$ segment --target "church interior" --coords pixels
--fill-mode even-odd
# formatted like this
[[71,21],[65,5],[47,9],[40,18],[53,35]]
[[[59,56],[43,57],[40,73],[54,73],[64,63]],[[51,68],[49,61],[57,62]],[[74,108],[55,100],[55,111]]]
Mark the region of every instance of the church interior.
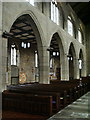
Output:
[[17,0],[14,2],[4,2],[0,1],[0,94],[0,116],[1,120],[26,120],[24,119],[33,120],[65,120],[76,119],[80,120],[85,119],[85,120],[90,118],[90,102],[89,104],[90,96],[90,52],[90,6],[90,2],[62,2],[59,0],[50,0],[46,1],[40,0],[41,1],[29,0],[17,1]]

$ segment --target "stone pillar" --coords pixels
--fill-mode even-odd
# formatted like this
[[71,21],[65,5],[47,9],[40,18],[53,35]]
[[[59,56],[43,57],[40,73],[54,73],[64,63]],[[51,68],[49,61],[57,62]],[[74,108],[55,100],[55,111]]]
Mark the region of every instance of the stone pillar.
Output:
[[60,65],[61,63],[61,80],[64,81],[69,81],[69,63],[67,55],[62,56],[60,57],[61,61]]
[[[0,119],[1,119],[1,114],[2,114],[2,94],[1,93],[2,92],[2,37],[1,36],[2,35],[2,29],[1,29],[1,26],[0,26]],[[0,5],[0,8],[1,8],[1,5]],[[1,24],[0,25],[1,25]]]
[[2,2],[0,0],[0,93],[2,90]]
[[11,52],[9,47],[7,50],[7,66],[8,64],[7,68],[8,66],[7,71],[6,75],[7,73],[7,79],[8,83],[6,84],[10,85],[11,83],[11,55],[10,54]]
[[[86,43],[86,60],[85,62],[84,60],[84,65],[86,61],[87,62],[87,67],[86,68],[87,72],[87,76],[89,76],[90,74],[90,22],[88,25],[87,23],[86,30],[86,41],[85,39]],[[84,72],[83,73],[84,75]]]
[[86,61],[84,59],[82,62],[82,66],[81,75],[82,77],[86,77],[87,76],[87,72]]
[[74,79],[79,79],[80,77],[79,64],[79,60],[78,59],[74,59]]
[[2,91],[2,66],[3,68],[2,63],[2,2],[0,0],[0,120],[1,120],[2,116],[2,93],[1,95]]
[[48,53],[47,48],[45,45],[43,48],[43,51],[41,51],[42,55],[40,57],[41,60],[40,61],[39,67],[40,77],[39,83],[48,84],[49,84],[50,80],[49,82],[49,51]]
[[1,91],[2,93],[2,2],[0,0],[0,120],[2,117],[2,96]]
[[6,75],[7,69],[7,39],[3,38],[2,39],[2,90],[6,89],[6,85],[8,82],[7,73]]

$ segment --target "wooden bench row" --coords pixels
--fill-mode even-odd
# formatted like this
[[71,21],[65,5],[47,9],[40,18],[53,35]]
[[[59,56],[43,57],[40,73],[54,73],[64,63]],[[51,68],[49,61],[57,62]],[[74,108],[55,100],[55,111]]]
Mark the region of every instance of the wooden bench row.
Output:
[[34,85],[36,86],[32,85],[34,86],[30,85],[26,86],[26,85],[22,87],[20,86],[22,85],[18,86],[20,85],[16,86],[9,86],[8,89],[9,91],[13,93],[13,92],[16,93],[21,93],[33,95],[40,95],[44,96],[42,95],[46,96],[49,95],[47,96],[52,96],[52,108],[54,113],[58,112],[59,110],[66,106],[66,95],[67,95],[66,91],[61,90],[59,91],[50,91],[50,89],[48,85],[44,85],[38,84],[40,85]]
[[12,92],[23,93],[31,94],[44,95],[51,95],[53,99],[52,104],[54,100],[54,102],[57,101],[59,102],[56,102],[56,106],[59,106],[57,107],[56,107],[56,111],[57,111],[63,107],[64,107],[74,101],[79,97],[80,97],[79,93],[80,94],[78,89],[74,86],[71,84],[65,84],[67,85],[63,84],[58,85],[46,84],[28,84],[26,85],[22,85],[12,86],[12,85],[8,87],[8,90]]
[[8,91],[4,91],[2,95],[3,101],[2,99],[3,103],[2,101],[2,106],[4,110],[9,110],[18,112],[22,112],[26,113],[35,114],[47,116],[51,116],[52,114],[52,96],[42,96],[26,94],[16,93],[12,93]]
[[78,90],[79,92],[79,97],[86,93],[88,90],[89,92],[89,86],[88,86],[90,83],[89,84],[90,79],[89,81],[90,78],[85,77],[85,78],[80,79],[82,80],[77,79],[75,80],[66,81],[54,80],[56,81],[52,80],[51,83],[51,84],[55,84],[59,85],[64,84],[64,85],[68,84],[71,85],[72,90],[74,88]]
[[70,82],[61,82],[58,84],[37,84],[39,83],[35,84],[30,84],[24,85],[10,86],[9,85],[8,90],[15,92],[31,93],[34,92],[35,93],[36,92],[37,94],[37,90],[39,92],[43,91],[44,92],[56,92],[60,93],[60,96],[63,96],[65,91],[67,92],[67,96],[69,96],[70,100],[70,104],[73,100],[74,101],[85,93],[85,89],[84,91],[85,87],[84,89],[83,86],[76,84],[74,84]]
[[85,88],[87,86],[86,92],[89,91],[90,91],[90,86],[89,88],[90,84],[90,76],[86,77],[82,77],[82,80],[81,80],[84,85]]
[[[50,107],[49,112],[46,113],[49,115],[50,115],[57,112],[61,109],[63,108],[74,101],[81,96],[87,91],[87,86],[86,82],[84,85],[84,83],[80,85],[80,81],[78,80],[77,84],[76,81],[75,79],[75,81],[71,82],[73,81],[68,82],[70,81],[62,81],[64,82],[59,81],[55,83],[47,84],[43,84],[35,83],[29,84],[15,85],[17,86],[11,85],[7,87],[8,91],[9,95],[9,97],[11,93],[12,95],[12,97],[8,99],[6,98],[8,98],[6,94],[5,93],[4,91],[4,94],[6,95],[3,96],[4,100],[4,106],[5,104],[4,108],[9,108],[5,106],[7,106],[7,104],[10,104],[10,102],[8,103],[7,101],[12,101],[11,103],[14,104],[15,101],[17,101],[17,99],[13,99],[14,94],[16,94],[16,96],[17,96],[21,95],[20,96],[24,95],[25,98],[27,98],[27,96],[33,96],[33,100],[34,98],[34,97],[38,96],[38,98],[40,101],[42,106],[44,106],[42,105],[46,103],[43,103],[42,104],[43,98],[44,97],[49,97],[49,103],[50,103],[47,108],[47,110],[49,106],[51,106],[53,107]],[[28,109],[28,104],[26,103],[31,102],[29,104],[31,103],[31,105],[32,103],[29,99],[25,100],[27,99],[22,99],[26,104],[27,108],[22,108],[22,111],[26,109]],[[33,109],[31,110],[36,114]],[[34,101],[34,105],[35,103],[37,101]],[[41,109],[43,107],[38,107]],[[34,106],[32,105],[31,109]],[[15,105],[18,106],[18,104]],[[37,114],[39,114],[38,111]],[[36,97],[35,99],[37,99]],[[36,108],[38,108],[37,106]],[[14,100],[14,103],[13,101]]]

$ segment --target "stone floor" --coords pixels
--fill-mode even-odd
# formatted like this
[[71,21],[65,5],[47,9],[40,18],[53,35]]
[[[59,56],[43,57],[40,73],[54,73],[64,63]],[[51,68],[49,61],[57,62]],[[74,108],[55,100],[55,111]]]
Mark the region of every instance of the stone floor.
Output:
[[74,102],[63,109],[56,114],[49,118],[48,120],[77,120],[75,119],[82,120],[88,120],[86,119],[90,120],[90,92],[87,93],[78,99]]

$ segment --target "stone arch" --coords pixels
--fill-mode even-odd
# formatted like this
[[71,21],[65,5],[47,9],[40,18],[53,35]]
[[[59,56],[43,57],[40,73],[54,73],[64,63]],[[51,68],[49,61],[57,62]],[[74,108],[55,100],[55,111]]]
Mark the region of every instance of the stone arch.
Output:
[[[41,57],[43,53],[42,53],[42,47],[43,45],[42,45],[42,40],[41,39],[42,39],[41,36],[44,36],[42,35],[43,34],[43,32],[41,32],[42,30],[41,30],[40,24],[37,22],[37,20],[36,20],[37,18],[33,14],[30,16],[30,13],[29,14],[25,14],[23,13],[21,16],[19,15],[19,17],[17,17],[17,19],[13,22],[13,24],[11,25],[11,28],[12,28],[12,26],[13,26],[16,20],[18,20],[20,17],[22,17],[26,15],[27,18],[26,18],[30,22],[31,27],[33,27],[33,31],[36,37],[36,42],[37,42],[37,49],[38,49],[38,59],[39,59],[39,62],[42,62],[42,60]],[[8,31],[11,32],[11,29]],[[42,69],[39,67],[39,69]],[[39,78],[40,79],[40,77]],[[34,20],[33,20],[34,19]],[[35,22],[34,21],[35,21]],[[38,24],[38,25],[37,24]],[[39,26],[39,27],[38,26]],[[41,34],[42,33],[42,34]],[[44,38],[43,38],[44,39]],[[41,75],[41,74],[40,74]],[[39,81],[38,82],[39,82]]]
[[79,51],[79,73],[80,79],[83,75],[84,63],[84,59],[83,50],[81,48]]
[[76,63],[76,53],[75,48],[73,43],[71,41],[69,48],[67,58],[68,56],[69,66],[69,78],[70,80],[75,79],[76,69],[75,70],[76,65],[75,67]]
[[33,12],[34,11],[29,10],[28,11],[24,11],[21,13],[15,15],[17,16],[14,15],[13,19],[12,19],[6,29],[8,33],[9,31],[10,33],[10,30],[13,24],[16,20],[17,19],[21,16],[27,14],[29,15],[37,27],[40,35],[41,37],[41,39],[45,39],[43,32],[43,31],[37,17],[36,16]]
[[70,42],[69,46],[68,47],[68,53],[69,55],[69,51],[70,47],[71,47],[73,55],[74,55],[74,57],[75,59],[77,55],[76,52],[75,46],[73,42]]
[[52,33],[49,38],[48,48],[50,45],[51,41],[54,34],[56,34],[56,35],[59,39],[57,41],[59,46],[60,56],[62,57],[61,61],[61,65],[64,58],[64,55],[66,55],[66,49],[65,45],[66,47],[65,41],[61,32],[62,31],[56,30],[53,32]]
[[55,30],[57,31],[52,32],[51,36],[50,34],[48,46],[49,48],[53,35],[57,34],[56,35],[59,39],[57,41],[59,46],[59,50],[63,52],[61,52],[62,56],[65,52],[65,46],[64,39],[62,34],[59,30]]
[[83,59],[84,58],[83,53],[83,51],[80,47],[79,54],[79,58]]
[[[54,36],[56,40],[55,40],[58,47],[58,51],[60,54],[59,58],[58,59],[59,65],[58,63],[58,68],[57,69],[60,75],[60,76],[57,77],[58,80],[61,80],[62,76],[63,76],[61,70],[62,72],[63,67],[62,62],[64,58],[65,53],[64,52],[64,48],[63,44],[65,44],[61,41],[64,41],[62,39],[64,38],[61,38],[60,32],[54,32],[52,35],[52,36],[49,42],[51,42],[49,44],[51,44],[52,40],[52,39]],[[49,45],[49,46],[50,46],[51,45]],[[57,50],[56,49],[56,51],[57,51]]]
[[[33,13],[33,11],[29,9],[30,10],[24,11],[13,16],[13,18],[11,19],[11,21],[9,21],[9,24],[7,25],[6,30],[7,32],[10,32],[10,30],[13,24],[16,21],[16,19],[18,19],[19,17],[23,15],[28,14],[31,18],[35,24],[38,30],[39,33],[40,35],[40,38],[42,38],[40,40],[41,41],[41,44],[40,45],[38,43],[39,46],[38,49],[40,49],[39,51],[42,51],[42,47],[41,46],[43,46],[43,41],[45,41],[45,37],[43,31],[37,17],[36,17],[36,15]],[[42,56],[42,54],[39,55]],[[44,40],[42,41],[42,40]]]

